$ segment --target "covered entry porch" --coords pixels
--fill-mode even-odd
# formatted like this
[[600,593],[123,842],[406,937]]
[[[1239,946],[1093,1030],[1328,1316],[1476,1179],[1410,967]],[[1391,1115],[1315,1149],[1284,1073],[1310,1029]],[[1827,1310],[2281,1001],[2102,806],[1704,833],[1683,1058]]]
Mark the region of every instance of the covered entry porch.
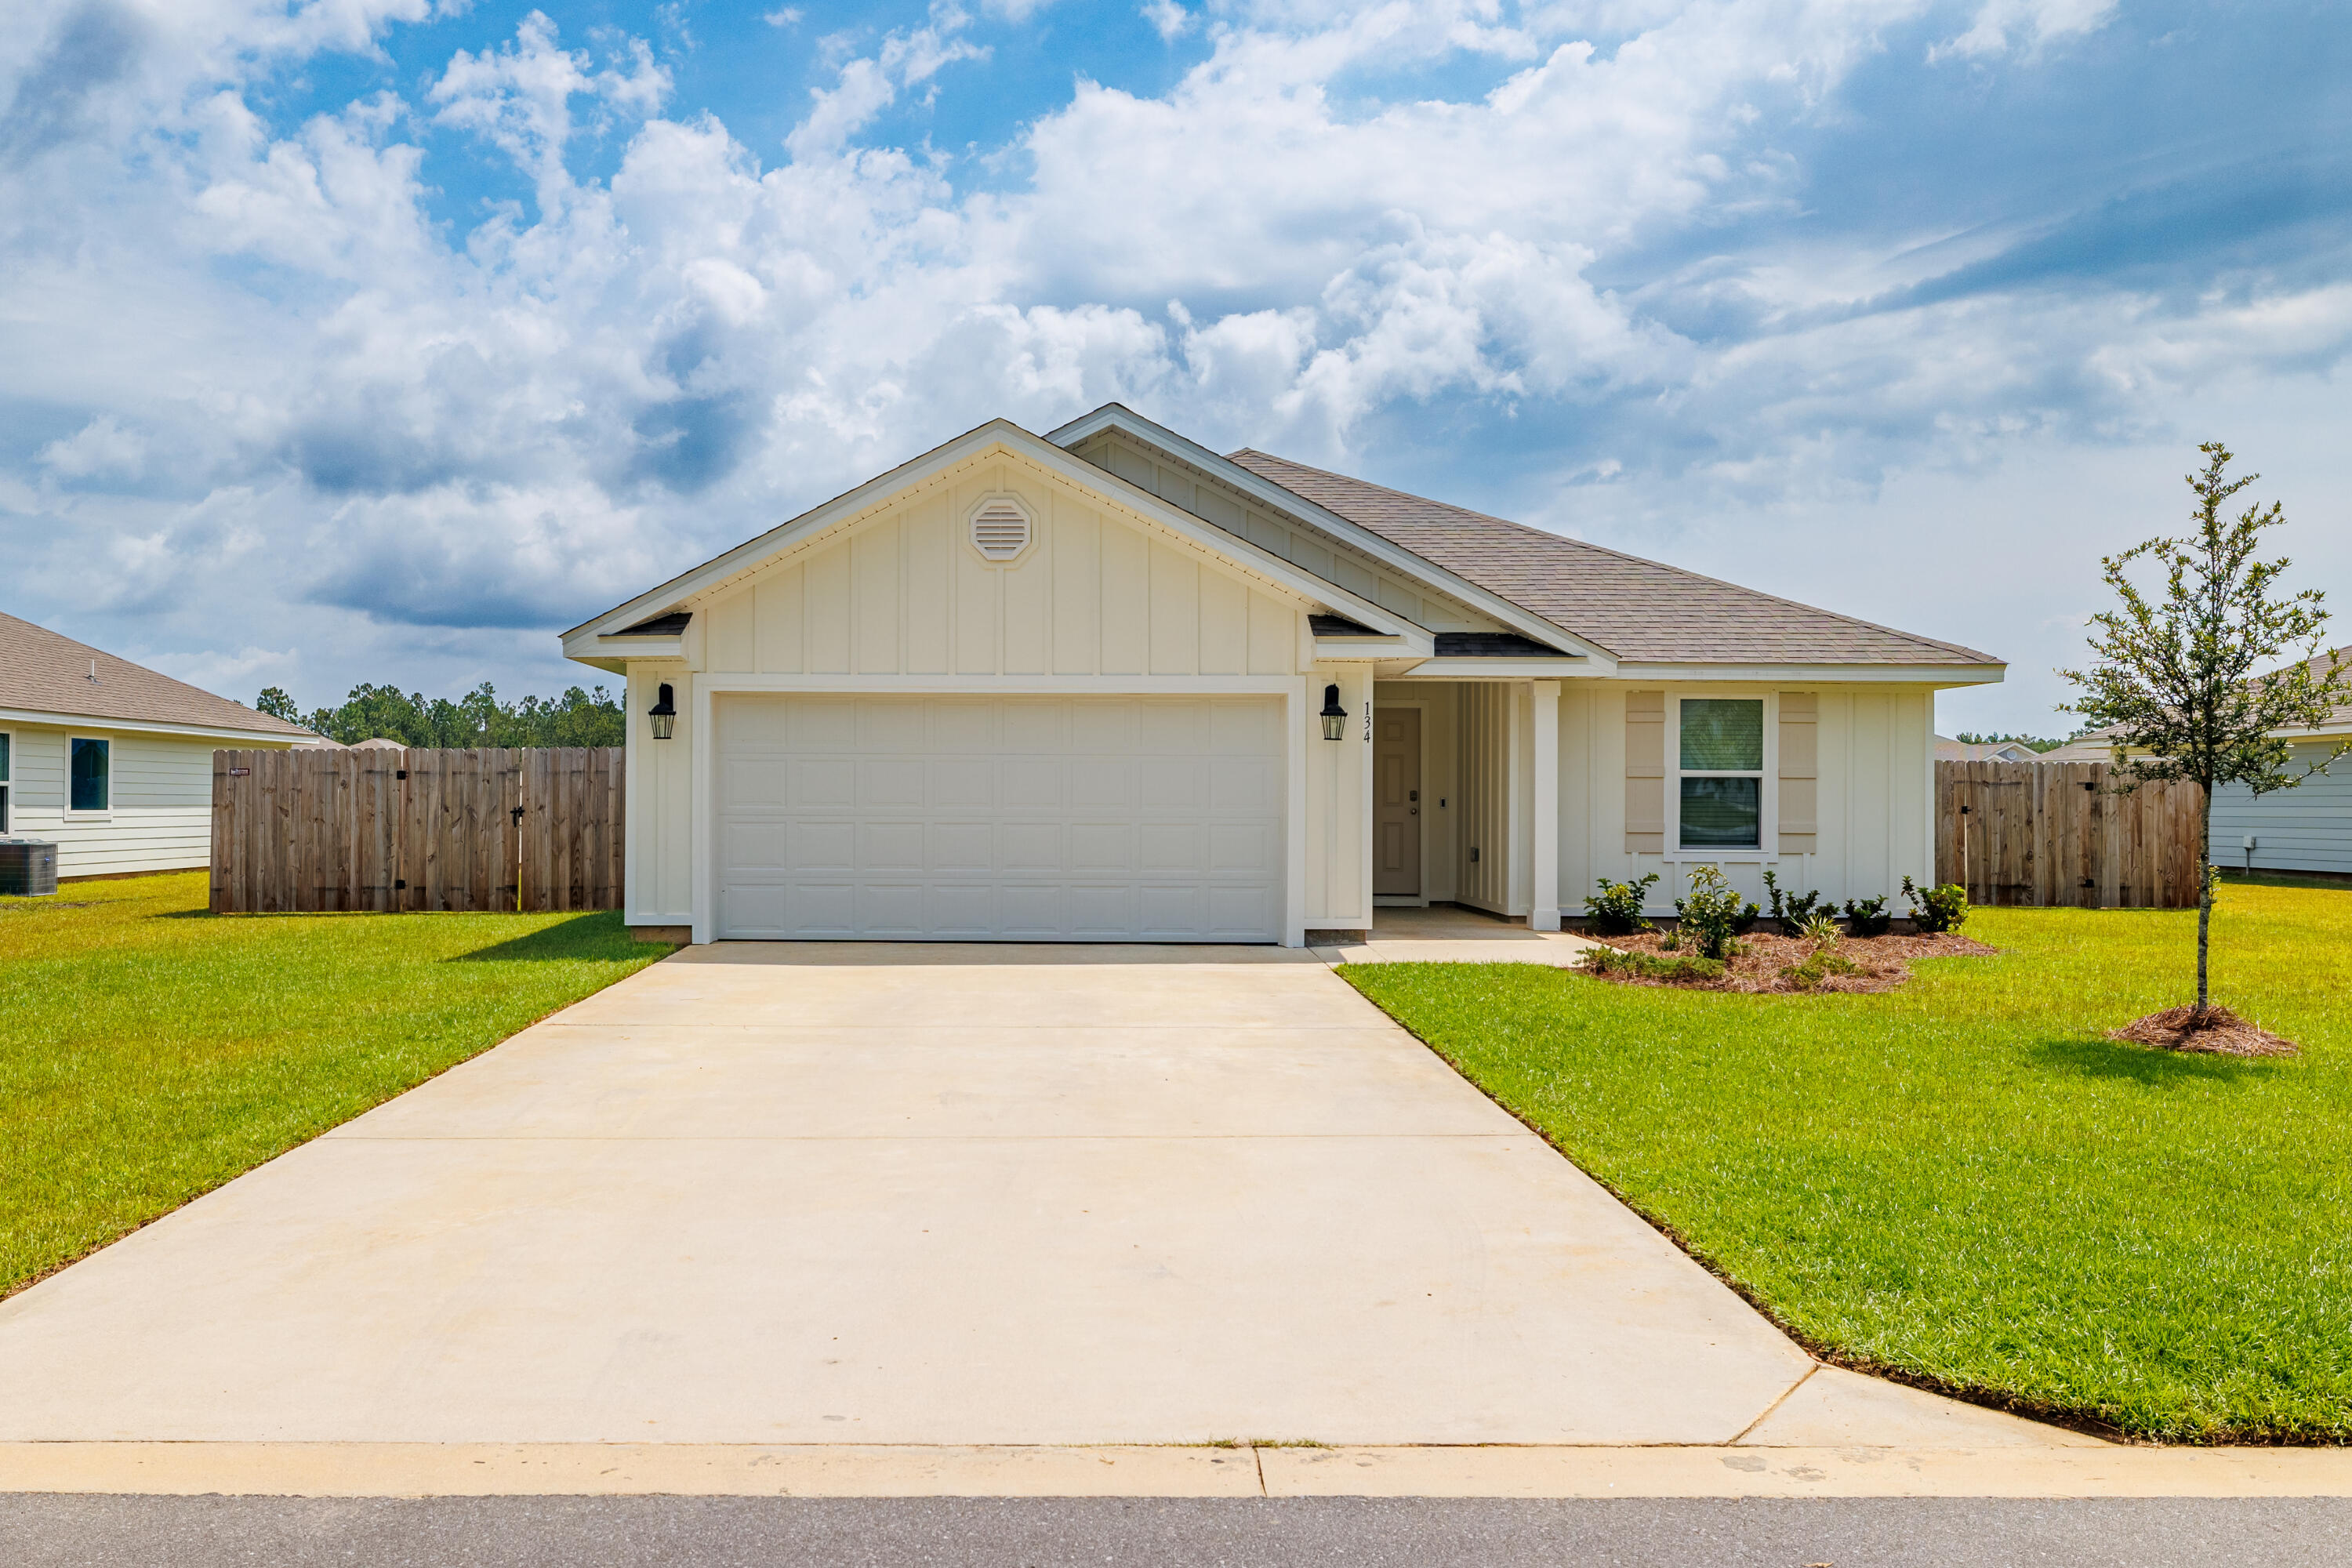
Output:
[[1496,917],[1543,933],[1560,931],[1560,679],[1379,679],[1373,690],[1370,826],[1375,942],[1385,928],[1391,941],[1405,940],[1412,921],[1406,912],[1454,904],[1451,915],[1435,910],[1412,940],[1453,940]]

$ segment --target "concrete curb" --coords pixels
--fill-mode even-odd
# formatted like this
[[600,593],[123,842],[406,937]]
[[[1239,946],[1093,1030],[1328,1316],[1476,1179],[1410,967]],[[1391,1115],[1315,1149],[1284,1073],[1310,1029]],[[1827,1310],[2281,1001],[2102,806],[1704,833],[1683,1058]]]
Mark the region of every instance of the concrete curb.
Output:
[[2214,1448],[1987,1449],[1640,1447],[1153,1447],[752,1446],[720,1445],[31,1442],[0,1444],[0,1492],[336,1497],[534,1496],[1075,1497],[1791,1498],[2296,1498],[2352,1496],[2352,1448]]

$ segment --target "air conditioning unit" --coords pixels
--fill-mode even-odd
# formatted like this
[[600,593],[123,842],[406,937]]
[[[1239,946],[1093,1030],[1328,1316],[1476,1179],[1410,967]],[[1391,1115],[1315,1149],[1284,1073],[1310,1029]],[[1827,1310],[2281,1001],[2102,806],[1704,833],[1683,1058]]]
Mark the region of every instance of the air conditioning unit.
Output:
[[58,889],[56,845],[50,841],[24,837],[0,837],[0,895],[40,896],[55,894]]

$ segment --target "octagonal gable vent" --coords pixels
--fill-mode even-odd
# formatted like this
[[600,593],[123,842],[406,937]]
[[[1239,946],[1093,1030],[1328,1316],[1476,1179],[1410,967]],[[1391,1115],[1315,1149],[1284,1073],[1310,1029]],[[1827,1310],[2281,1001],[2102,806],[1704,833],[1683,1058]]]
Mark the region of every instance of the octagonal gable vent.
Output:
[[971,539],[975,549],[986,560],[996,563],[1009,562],[1019,555],[1030,542],[1032,528],[1030,516],[1019,503],[1008,498],[995,498],[982,504],[971,517]]

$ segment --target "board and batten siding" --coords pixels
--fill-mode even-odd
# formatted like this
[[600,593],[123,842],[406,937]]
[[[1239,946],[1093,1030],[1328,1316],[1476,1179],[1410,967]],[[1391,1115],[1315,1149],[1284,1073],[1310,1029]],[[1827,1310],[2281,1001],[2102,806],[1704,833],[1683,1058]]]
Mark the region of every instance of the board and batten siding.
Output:
[[[2227,785],[2216,790],[2211,811],[2211,857],[2221,867],[2345,874],[2352,874],[2352,753],[2334,761],[2326,773],[2313,773],[2295,787],[2256,797],[2242,785]],[[2299,773],[2326,759],[2333,742],[2304,742],[2292,745],[2290,771]],[[2250,855],[2243,843],[2249,836],[2257,841]]]
[[[1764,902],[1763,868],[1775,868],[1782,887],[1796,892],[1816,888],[1832,900],[1886,895],[1897,914],[1904,909],[1897,889],[1905,874],[1925,881],[1932,873],[1932,691],[1905,687],[1685,686],[1658,682],[1588,682],[1564,681],[1560,701],[1559,896],[1564,914],[1578,916],[1600,876],[1621,881],[1661,873],[1648,898],[1650,913],[1668,914],[1696,865],[1716,863],[1745,897]],[[1667,794],[1676,788],[1672,697],[1682,695],[1777,695],[1765,765],[1775,783],[1764,828],[1765,848],[1715,857],[1667,844]],[[1809,733],[1811,756],[1801,754]]]
[[[99,723],[55,727],[10,721],[0,726],[13,736],[9,833],[57,842],[59,877],[68,878],[199,868],[210,863],[211,763],[218,740],[112,731]],[[110,808],[101,814],[67,811],[69,741],[79,736],[110,741]]]
[[[1156,537],[1108,513],[1079,490],[1027,464],[992,462],[949,483],[917,491],[714,597],[705,609],[704,668],[714,674],[1034,676],[1287,675],[1298,670],[1300,636],[1297,613],[1200,551]],[[967,517],[984,499],[1006,493],[1020,500],[1033,517],[1034,542],[1008,566],[983,562],[966,540]]]
[[[689,925],[696,910],[694,814],[708,807],[693,763],[707,742],[694,728],[713,693],[748,690],[1184,690],[1230,679],[1291,699],[1297,722],[1310,723],[1326,681],[1340,685],[1343,703],[1357,715],[1370,694],[1368,666],[1307,668],[1305,613],[1212,552],[1151,531],[1047,468],[1000,453],[919,486],[693,600],[686,660],[633,660],[629,666],[627,921],[636,925]],[[1369,923],[1368,753],[1352,723],[1348,742],[1314,742],[1304,748],[1306,924],[1360,928]],[[1032,543],[1011,563],[985,563],[969,543],[968,518],[987,499],[1014,497],[1032,518]],[[660,683],[669,682],[680,716],[672,741],[653,742],[643,720]]]

